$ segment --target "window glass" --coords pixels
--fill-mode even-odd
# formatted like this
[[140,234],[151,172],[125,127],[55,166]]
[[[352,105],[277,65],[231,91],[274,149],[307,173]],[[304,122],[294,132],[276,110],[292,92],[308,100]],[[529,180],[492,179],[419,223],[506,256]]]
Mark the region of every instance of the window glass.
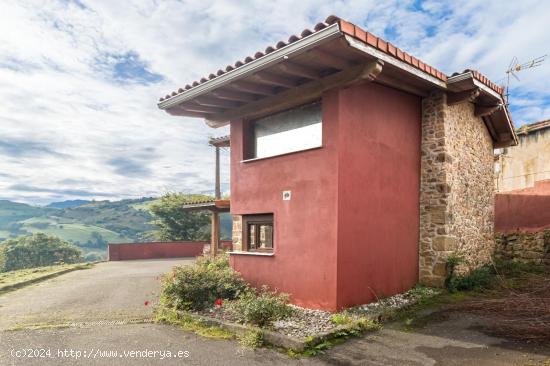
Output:
[[247,227],[249,227],[249,232],[248,236],[249,240],[248,241],[250,250],[251,249],[256,249],[257,246],[256,241],[256,225],[252,224],[251,224]]
[[272,240],[273,238],[272,225],[265,224],[261,224],[260,226],[259,224],[259,247],[265,249],[271,249],[273,248],[273,244]]
[[318,102],[313,104],[305,105],[259,119],[253,122],[252,126],[254,142],[254,156],[251,158],[259,158],[272,156],[318,147],[322,145],[322,127],[321,104]]
[[243,250],[265,252],[272,252],[274,247],[273,238],[274,234],[273,229],[273,214],[259,214],[257,215],[243,215]]

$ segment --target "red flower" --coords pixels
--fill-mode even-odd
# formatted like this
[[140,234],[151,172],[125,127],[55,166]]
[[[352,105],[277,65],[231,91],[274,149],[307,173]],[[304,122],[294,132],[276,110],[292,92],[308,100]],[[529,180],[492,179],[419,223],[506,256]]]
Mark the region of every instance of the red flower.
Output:
[[223,303],[222,299],[218,298],[220,299],[216,299],[215,301],[215,305],[221,307]]
[[144,303],[145,306],[148,306],[149,305],[149,301],[147,299]]

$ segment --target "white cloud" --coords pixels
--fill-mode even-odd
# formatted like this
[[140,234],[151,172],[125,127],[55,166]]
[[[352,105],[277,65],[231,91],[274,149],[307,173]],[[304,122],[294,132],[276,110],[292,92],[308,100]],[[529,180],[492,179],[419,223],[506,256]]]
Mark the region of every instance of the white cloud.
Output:
[[[208,135],[223,135],[227,130],[210,130],[200,120],[172,117],[158,110],[156,104],[158,97],[302,30],[333,13],[361,25],[447,73],[470,67],[478,69],[495,80],[501,79],[512,55],[524,60],[550,52],[546,24],[550,2],[528,2],[466,1],[462,2],[344,1],[196,1],[36,1],[7,1],[0,14],[0,123],[2,130],[0,141],[0,198],[39,202],[78,197],[87,192],[98,199],[159,195],[166,191],[185,191],[200,192],[213,189],[213,153],[206,143]],[[515,122],[529,122],[550,117],[550,60],[537,70],[521,73],[521,83],[514,82],[512,102],[518,102],[514,110]],[[30,149],[27,154],[14,154],[13,141],[22,149]],[[228,157],[225,153],[223,177],[228,180]]]

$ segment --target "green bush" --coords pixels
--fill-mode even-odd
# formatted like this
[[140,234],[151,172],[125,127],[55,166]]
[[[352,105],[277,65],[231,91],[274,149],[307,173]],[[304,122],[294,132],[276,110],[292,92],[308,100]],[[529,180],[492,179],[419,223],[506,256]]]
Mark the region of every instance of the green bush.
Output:
[[489,288],[491,287],[495,278],[495,274],[493,268],[489,266],[485,266],[478,268],[471,271],[465,275],[455,275],[449,278],[447,282],[447,288],[450,292],[465,291],[478,291]]
[[201,310],[213,306],[217,299],[231,300],[236,298],[247,289],[247,285],[240,275],[229,266],[228,256],[222,255],[212,259],[199,259],[195,265],[187,265],[175,267],[173,271],[164,277],[163,295],[167,301],[178,309],[183,310]]
[[290,317],[293,312],[292,308],[288,306],[288,295],[270,291],[265,285],[259,292],[251,290],[244,293],[236,300],[228,305],[240,320],[260,327],[270,326],[275,321],[284,319]]
[[48,236],[42,233],[38,233],[31,236],[26,236],[5,240],[0,247],[0,271],[8,271],[20,269],[47,266],[57,264],[68,264],[77,263],[82,261],[81,251],[75,246],[54,236]]

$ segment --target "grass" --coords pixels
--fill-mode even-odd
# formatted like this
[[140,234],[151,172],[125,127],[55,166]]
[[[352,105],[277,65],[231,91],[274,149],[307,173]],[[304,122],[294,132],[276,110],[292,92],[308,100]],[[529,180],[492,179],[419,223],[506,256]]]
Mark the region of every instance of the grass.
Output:
[[5,272],[0,272],[0,294],[26,286],[26,285],[50,278],[53,276],[64,273],[68,271],[78,270],[91,268],[93,265],[89,263],[67,264],[25,269]]
[[502,294],[503,289],[518,289],[525,285],[532,278],[546,273],[546,268],[542,265],[505,261],[498,261],[493,264],[473,270],[470,274],[454,278],[449,291],[445,290],[435,296],[430,296],[422,293],[422,287],[417,287],[417,295],[419,300],[413,305],[408,308],[396,311],[387,315],[402,325],[403,330],[412,331],[422,328],[435,318],[443,315],[434,311],[443,306],[464,302],[469,299],[491,298]]
[[161,303],[155,311],[155,320],[158,322],[168,324],[175,325],[186,331],[189,331],[208,338],[221,339],[231,339],[235,338],[235,334],[225,329],[218,327],[205,324],[186,315],[180,313],[173,309],[164,306],[162,300]]
[[122,236],[115,232],[98,226],[73,223],[67,223],[51,224],[44,228],[38,228],[28,224],[23,225],[22,229],[32,233],[42,232],[48,235],[53,235],[69,241],[70,240],[76,242],[84,243],[92,239],[92,233],[96,232],[102,236],[107,241],[111,243],[133,242],[134,240],[128,237]]
[[[287,354],[291,357],[295,358],[302,357],[312,357],[324,353],[331,348],[346,341],[347,339],[362,336],[365,332],[377,330],[381,329],[381,325],[378,323],[368,319],[364,318],[352,321],[350,317],[345,315],[341,318],[336,318],[338,322],[342,322],[342,325],[347,325],[347,327],[334,333],[330,336],[321,342],[316,344],[311,344],[302,351],[298,351],[291,349],[287,350]],[[313,341],[313,337],[309,337],[309,342]],[[332,321],[334,322],[335,318],[333,317]]]

